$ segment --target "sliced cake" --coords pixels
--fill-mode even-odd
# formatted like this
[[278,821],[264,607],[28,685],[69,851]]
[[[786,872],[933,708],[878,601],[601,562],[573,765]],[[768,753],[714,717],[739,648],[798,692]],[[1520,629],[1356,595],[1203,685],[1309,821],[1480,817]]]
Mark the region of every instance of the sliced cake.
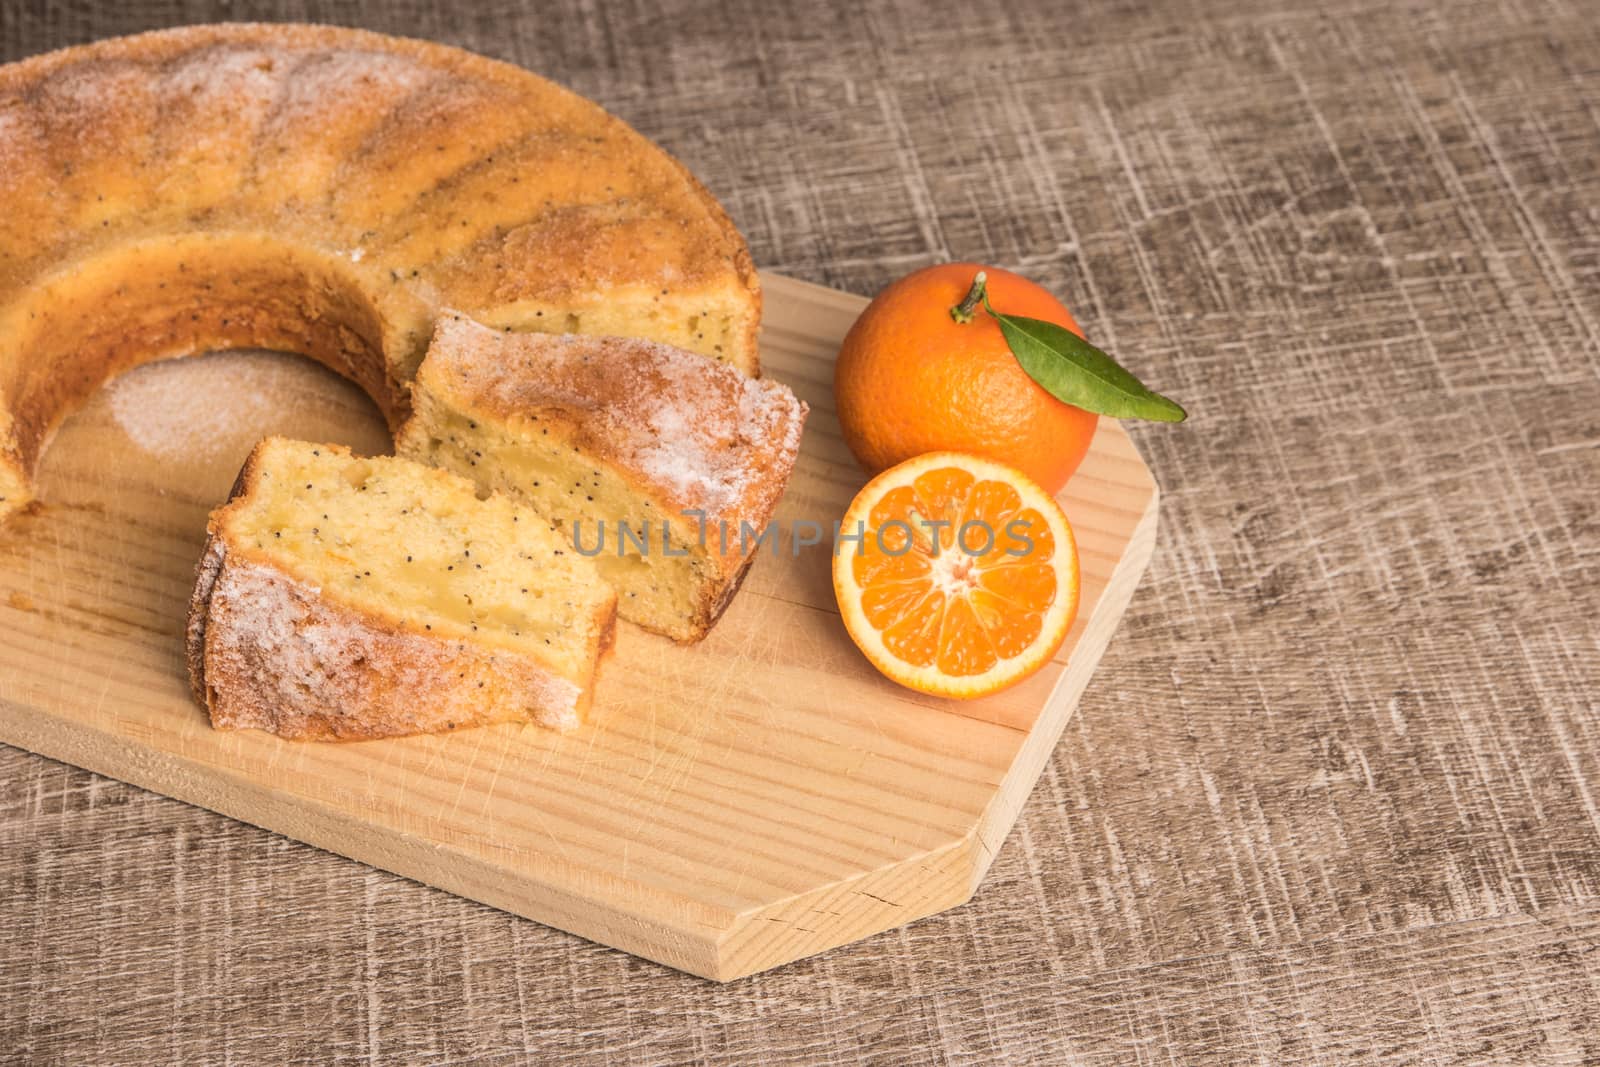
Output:
[[443,314],[413,387],[414,414],[396,440],[400,454],[461,473],[486,490],[510,493],[536,511],[593,561],[617,593],[621,617],[680,641],[699,640],[725,610],[758,549],[775,543],[760,540],[792,473],[807,408],[784,386],[660,343],[622,338],[499,332],[457,314]]
[[259,728],[288,738],[353,740],[442,731],[506,721],[530,721],[560,729],[576,726],[588,707],[598,658],[612,641],[616,601],[590,561],[578,556],[540,517],[504,498],[479,499],[475,485],[450,473],[395,458],[361,458],[340,447],[270,437],[257,446],[241,472],[231,501],[214,511],[189,615],[188,654],[192,686],[218,728]]
[[151,360],[236,347],[280,348],[311,356],[364,388],[395,426],[404,420],[407,387],[441,305],[466,309],[482,321],[532,331],[641,335],[755,371],[761,305],[759,280],[745,243],[721,207],[680,163],[603,109],[525,70],[441,45],[336,27],[229,23],[159,31],[55,51],[0,68],[0,521],[33,498],[33,473],[55,428],[108,378]]

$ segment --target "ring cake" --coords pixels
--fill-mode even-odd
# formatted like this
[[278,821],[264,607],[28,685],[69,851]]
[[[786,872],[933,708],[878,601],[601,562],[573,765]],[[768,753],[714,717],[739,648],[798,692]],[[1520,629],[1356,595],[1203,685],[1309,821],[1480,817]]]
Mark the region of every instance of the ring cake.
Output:
[[777,544],[767,527],[795,463],[807,407],[779,382],[753,378],[668,345],[626,338],[503,333],[448,313],[440,321],[413,388],[415,413],[395,440],[400,454],[463,474],[485,490],[508,493],[543,516],[593,562],[618,593],[621,617],[680,641],[698,641],[721,616],[760,547]]
[[0,68],[0,498],[0,518],[29,501],[35,464],[57,424],[110,376],[154,359],[232,347],[280,348],[309,355],[364,387],[396,428],[408,413],[408,387],[440,307],[449,305],[501,329],[636,336],[666,342],[755,373],[760,291],[747,249],[721,208],[681,165],[603,109],[526,71],[451,48],[341,28],[233,24],[152,33],[46,54]]

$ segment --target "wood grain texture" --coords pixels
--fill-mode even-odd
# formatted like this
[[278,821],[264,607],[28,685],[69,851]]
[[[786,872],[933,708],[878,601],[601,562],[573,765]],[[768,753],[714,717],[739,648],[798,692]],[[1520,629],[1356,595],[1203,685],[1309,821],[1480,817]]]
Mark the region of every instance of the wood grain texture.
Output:
[[[1123,429],[1107,422],[1062,502],[1073,522],[1081,569],[1080,615],[1054,661],[1022,684],[985,699],[957,703],[917,695],[884,680],[848,640],[833,599],[830,544],[820,534],[866,481],[848,453],[831,410],[831,359],[865,300],[769,274],[762,346],[764,372],[791,385],[813,409],[794,473],[774,518],[775,548],[759,555],[721,625],[692,648],[624,626],[601,670],[585,726],[567,734],[516,724],[365,744],[292,744],[260,731],[214,731],[193,698],[179,651],[206,517],[251,449],[283,416],[297,419],[301,436],[380,451],[387,442],[382,417],[331,376],[267,353],[155,365],[120,378],[61,430],[41,471],[39,501],[0,532],[0,680],[0,739],[290,836],[702,976],[728,981],[964,903],[977,887],[1061,734],[1150,558],[1156,531],[1157,489]],[[203,448],[188,448],[199,426],[209,433]]]
[[1586,5],[1552,2],[1125,5],[1018,2],[931,11],[909,2],[799,6],[612,3],[459,6],[132,0],[112,8],[0,0],[0,48],[8,58],[112,33],[214,17],[315,17],[432,37],[526,64],[602,101],[684,158],[728,205],[763,267],[868,294],[908,269],[952,257],[986,259],[1029,272],[1064,296],[1092,336],[1195,413],[1185,428],[1132,429],[1164,488],[1161,538],[1147,579],[981,891],[969,906],[742,982],[717,988],[183,805],[10,749],[0,756],[0,1048],[39,1062],[179,1059],[795,1063],[1578,1064],[1600,1060],[1600,759],[1600,216],[1600,34]]

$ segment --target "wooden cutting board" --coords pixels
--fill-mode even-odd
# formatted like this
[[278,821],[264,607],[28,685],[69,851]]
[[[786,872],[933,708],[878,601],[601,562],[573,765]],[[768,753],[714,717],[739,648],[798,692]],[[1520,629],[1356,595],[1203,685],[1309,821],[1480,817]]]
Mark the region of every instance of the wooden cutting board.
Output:
[[[697,975],[727,981],[960,905],[974,893],[1074,709],[1153,551],[1158,491],[1122,428],[1104,420],[1086,462],[1061,499],[1079,540],[1084,584],[1080,617],[1055,663],[1017,688],[975,703],[948,702],[908,692],[881,678],[849,642],[835,609],[826,547],[760,558],[734,604],[706,642],[686,649],[623,624],[614,657],[603,667],[591,723],[569,736],[513,725],[451,735],[340,745],[293,743],[255,732],[214,732],[187,692],[181,632],[208,509],[223,498],[252,443],[271,431],[385,451],[390,443],[376,412],[357,390],[306,360],[258,353],[235,353],[147,366],[112,383],[62,429],[40,471],[42,507],[0,529],[0,740],[214,810]],[[812,407],[800,461],[778,517],[832,521],[866,480],[843,445],[831,408],[831,365],[839,342],[865,301],[849,295],[769,275],[762,355],[767,373],[791,385]]]

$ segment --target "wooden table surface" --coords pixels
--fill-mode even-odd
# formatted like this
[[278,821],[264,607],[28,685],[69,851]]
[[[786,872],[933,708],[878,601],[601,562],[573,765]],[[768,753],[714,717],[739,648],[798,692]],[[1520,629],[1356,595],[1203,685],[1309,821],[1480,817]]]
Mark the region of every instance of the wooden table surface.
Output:
[[0,749],[0,1060],[21,1062],[300,1061],[655,1063],[1579,1063],[1600,1061],[1600,152],[1600,29],[1589,4],[1527,1],[1407,5],[1351,0],[1296,11],[1275,3],[899,4],[408,3],[0,0],[0,59],[145,28],[225,17],[320,19],[433,38],[524,64],[598,100],[682,157],[725,202],[763,267],[867,294],[914,267],[962,257],[1019,268],[1063,294],[1094,338],[1194,413],[1187,426],[1133,428],[1165,492],[1157,557],[1069,730],[974,903],[914,926],[721,988],[181,804],[13,749]]

